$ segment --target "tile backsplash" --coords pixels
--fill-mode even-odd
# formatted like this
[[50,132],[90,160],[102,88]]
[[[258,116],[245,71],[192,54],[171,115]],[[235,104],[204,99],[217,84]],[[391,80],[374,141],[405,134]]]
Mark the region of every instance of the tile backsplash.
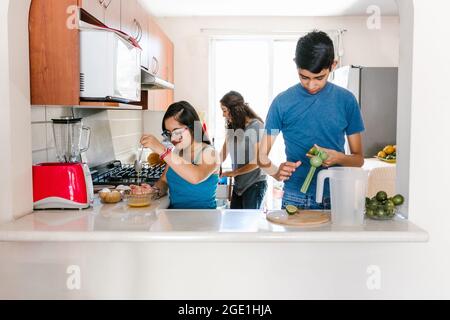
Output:
[[33,163],[56,161],[56,155],[54,143],[51,119],[75,115],[73,116],[83,118],[83,125],[91,128],[90,146],[85,156],[87,163],[92,167],[113,160],[120,160],[124,163],[133,163],[135,159],[137,149],[139,145],[139,140],[143,132],[143,120],[142,111],[138,110],[111,110],[89,109],[79,109],[67,107],[32,107],[31,113],[32,141],[32,147]]

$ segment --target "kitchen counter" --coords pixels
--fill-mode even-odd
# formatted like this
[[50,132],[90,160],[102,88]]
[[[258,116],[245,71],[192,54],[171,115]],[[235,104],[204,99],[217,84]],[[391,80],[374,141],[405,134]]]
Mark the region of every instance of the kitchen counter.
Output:
[[253,210],[168,210],[169,199],[165,197],[155,202],[152,206],[144,208],[130,208],[123,202],[116,204],[101,204],[97,198],[92,208],[81,211],[53,210],[37,211],[11,223],[0,225],[0,241],[7,242],[427,242],[428,233],[406,220],[398,217],[391,221],[380,221],[366,220],[363,226],[353,227],[341,227],[330,224],[314,227],[287,227],[268,222],[263,211]]

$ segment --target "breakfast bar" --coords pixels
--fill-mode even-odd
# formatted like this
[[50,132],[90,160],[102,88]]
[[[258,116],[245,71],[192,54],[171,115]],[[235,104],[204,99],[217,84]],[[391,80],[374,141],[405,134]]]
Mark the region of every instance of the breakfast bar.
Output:
[[37,211],[16,221],[0,226],[0,241],[36,242],[107,242],[111,241],[132,242],[427,242],[428,236],[426,232],[400,216],[390,221],[377,221],[366,219],[362,226],[339,226],[328,223],[319,226],[303,227],[284,226],[266,220],[266,212],[259,210],[168,210],[169,199],[165,197],[155,201],[150,207],[129,208],[125,202],[114,204],[102,204],[97,198],[92,208],[85,210],[57,210]]

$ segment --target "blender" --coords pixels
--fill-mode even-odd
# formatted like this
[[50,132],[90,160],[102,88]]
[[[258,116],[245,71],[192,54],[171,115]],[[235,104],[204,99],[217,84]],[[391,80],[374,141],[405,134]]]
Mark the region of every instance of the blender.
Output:
[[[33,187],[34,209],[81,209],[88,208],[93,201],[93,185],[89,167],[81,159],[82,153],[88,150],[90,138],[90,128],[83,126],[81,118],[67,117],[57,119],[52,119],[54,140],[55,144],[57,162],[53,163],[42,163],[33,166]],[[84,139],[84,143],[82,145],[83,132],[86,132]]]

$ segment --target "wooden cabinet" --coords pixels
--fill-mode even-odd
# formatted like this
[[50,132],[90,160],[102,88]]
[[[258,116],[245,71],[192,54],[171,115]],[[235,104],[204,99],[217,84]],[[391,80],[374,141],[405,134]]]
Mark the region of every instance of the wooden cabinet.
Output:
[[81,0],[81,4],[80,7],[87,11],[90,14],[103,23],[105,22],[105,13],[104,2],[110,1],[108,0]]
[[105,19],[104,23],[109,27],[114,29],[121,30],[121,0],[104,0],[105,14]]
[[[174,46],[171,40],[167,38],[167,70],[168,82],[173,83],[174,83]],[[174,90],[166,90],[167,92],[167,104],[169,105],[173,103],[174,101]]]
[[[84,9],[80,16],[85,21],[91,22],[93,17],[110,27],[123,30],[138,39],[144,51],[142,57],[142,66],[148,66],[150,73],[154,67],[158,77],[173,83],[173,45],[169,39],[139,3],[135,0],[32,0],[29,15],[29,43],[31,94],[31,105],[81,106],[116,107],[119,103],[105,102],[92,103],[80,100],[80,28],[67,28],[68,16],[67,8],[75,8],[72,14],[73,18],[72,22],[76,26],[78,14],[76,10],[78,6]],[[151,110],[165,110],[173,101],[173,90],[151,90],[146,92],[142,101],[138,104]],[[155,69],[159,64],[159,70]]]

